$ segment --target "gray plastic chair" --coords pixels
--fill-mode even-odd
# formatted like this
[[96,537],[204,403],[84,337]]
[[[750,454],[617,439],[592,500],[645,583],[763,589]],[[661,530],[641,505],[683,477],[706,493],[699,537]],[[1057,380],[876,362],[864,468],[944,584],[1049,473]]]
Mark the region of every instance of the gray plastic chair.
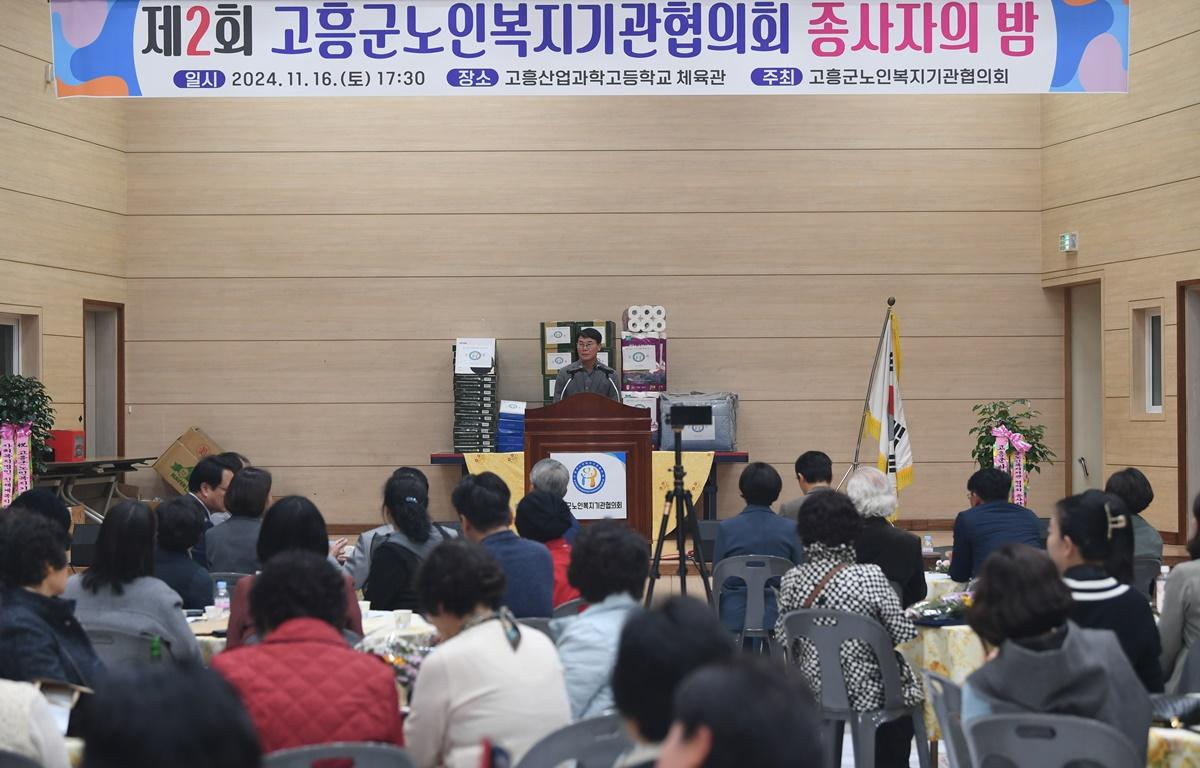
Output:
[[1134,558],[1133,567],[1133,581],[1131,587],[1148,599],[1152,599],[1155,581],[1160,573],[1162,562],[1159,558]]
[[722,587],[728,580],[739,579],[744,581],[746,593],[746,608],[742,630],[737,634],[736,643],[739,648],[743,646],[746,638],[764,639],[764,646],[770,648],[776,647],[772,638],[773,627],[765,627],[766,604],[765,595],[768,580],[781,577],[795,565],[785,558],[770,556],[744,555],[725,558],[717,562],[713,575],[712,583],[714,611],[719,620]]
[[573,763],[576,768],[610,768],[621,754],[633,746],[619,715],[607,715],[582,720],[557,730],[537,742],[517,764],[516,768],[557,768],[564,763]]
[[231,599],[236,585],[240,580],[249,574],[230,572],[211,572],[210,575],[212,585],[214,600],[216,595],[218,582],[225,581],[229,595]]
[[889,584],[895,593],[902,607],[904,607],[904,601],[903,586],[900,582],[893,580],[889,580]]
[[[819,704],[824,721],[823,734],[830,766],[839,765],[845,723],[850,724],[856,768],[875,768],[875,732],[881,724],[906,716],[912,718],[920,768],[931,768],[928,739],[925,727],[922,704],[910,707],[904,704],[901,673],[890,636],[881,624],[871,618],[853,613],[823,609],[793,610],[783,617],[788,662],[792,663],[790,650],[795,640],[802,638],[814,645],[819,658],[821,696]],[[884,685],[884,705],[882,709],[859,712],[851,709],[845,679],[842,673],[840,649],[848,640],[858,640],[868,645],[876,657]]]
[[981,768],[1001,768],[1005,766],[1037,766],[1041,768],[1064,768],[1068,766],[1098,766],[1102,768],[1140,768],[1144,765],[1134,747],[1122,733],[1107,725],[1094,720],[1070,716],[1033,713],[1000,715],[981,717],[966,724],[966,736],[973,764]]
[[31,758],[12,752],[0,750],[0,768],[42,768],[41,763]]
[[[84,625],[84,629],[98,658],[102,661],[107,669],[111,670],[121,667],[151,663],[154,640],[156,636],[148,633],[135,633],[119,629]],[[169,641],[159,637],[161,661],[173,661]]]
[[577,598],[559,605],[553,609],[553,618],[561,618],[575,616],[588,604],[581,598]]
[[1200,693],[1200,642],[1194,642],[1187,652],[1180,678],[1177,683],[1175,690],[1170,692],[1179,694],[1192,693]]
[[963,730],[961,717],[962,701],[962,692],[959,686],[948,679],[932,672],[924,671],[924,678],[927,692],[931,699],[937,720],[943,739],[950,768],[971,768],[970,753]]
[[550,629],[550,618],[540,617],[528,617],[516,619],[518,623],[537,630],[554,639]]
[[310,768],[314,762],[333,760],[351,760],[353,768],[416,768],[416,764],[404,750],[392,745],[377,743],[336,742],[328,744],[308,746],[278,751],[264,756],[263,763],[264,768]]

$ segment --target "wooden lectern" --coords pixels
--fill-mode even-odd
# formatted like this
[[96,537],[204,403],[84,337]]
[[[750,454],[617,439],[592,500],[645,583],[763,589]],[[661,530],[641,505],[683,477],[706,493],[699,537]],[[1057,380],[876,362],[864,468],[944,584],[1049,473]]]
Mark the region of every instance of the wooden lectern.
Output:
[[600,452],[625,451],[627,464],[627,484],[628,524],[649,541],[651,522],[652,458],[650,434],[650,412],[646,409],[630,407],[596,394],[582,393],[567,398],[557,404],[527,411],[525,422],[525,448],[526,492],[529,488],[528,473],[536,462],[555,452]]

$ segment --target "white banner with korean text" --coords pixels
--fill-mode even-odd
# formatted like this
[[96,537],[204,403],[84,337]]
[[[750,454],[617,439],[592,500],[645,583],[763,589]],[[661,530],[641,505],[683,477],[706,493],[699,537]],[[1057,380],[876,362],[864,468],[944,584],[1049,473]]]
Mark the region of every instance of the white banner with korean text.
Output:
[[503,95],[846,94],[1125,92],[1128,88],[1128,0],[934,0],[911,2],[875,0],[698,2],[663,0],[656,2],[477,2],[346,0],[194,0],[174,3],[151,0],[51,0],[55,77],[58,97]]

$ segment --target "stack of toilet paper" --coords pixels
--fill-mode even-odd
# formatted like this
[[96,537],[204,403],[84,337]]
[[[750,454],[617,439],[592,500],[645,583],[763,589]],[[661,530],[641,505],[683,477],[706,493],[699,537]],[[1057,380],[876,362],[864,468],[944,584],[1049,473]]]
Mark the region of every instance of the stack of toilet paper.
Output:
[[631,333],[665,333],[667,329],[666,324],[666,310],[664,306],[658,305],[632,305],[626,309],[623,318],[625,330]]

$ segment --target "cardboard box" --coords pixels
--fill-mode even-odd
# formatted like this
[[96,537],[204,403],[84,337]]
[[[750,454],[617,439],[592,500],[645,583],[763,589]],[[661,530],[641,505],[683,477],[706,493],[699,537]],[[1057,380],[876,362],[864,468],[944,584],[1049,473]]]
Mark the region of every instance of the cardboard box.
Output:
[[183,434],[168,448],[160,456],[153,466],[157,474],[181,495],[187,493],[187,483],[192,471],[199,460],[207,456],[221,453],[222,449],[199,428],[193,427]]

